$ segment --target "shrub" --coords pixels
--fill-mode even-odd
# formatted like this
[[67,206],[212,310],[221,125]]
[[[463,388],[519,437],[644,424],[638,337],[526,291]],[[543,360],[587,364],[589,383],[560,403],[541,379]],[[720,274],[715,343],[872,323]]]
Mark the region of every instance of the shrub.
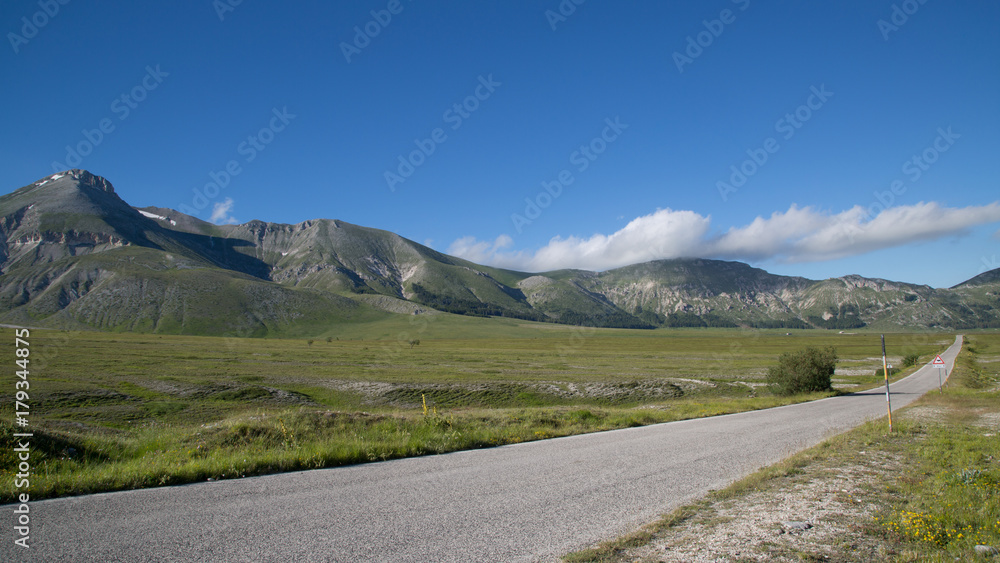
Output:
[[827,391],[832,389],[831,379],[834,372],[837,359],[836,350],[830,346],[822,350],[812,347],[807,347],[801,351],[782,354],[779,358],[777,366],[773,366],[768,370],[767,379],[773,392],[779,395],[789,395],[800,393]]
[[919,360],[919,354],[908,354],[903,358],[902,363],[902,367],[908,367],[913,366],[917,364]]

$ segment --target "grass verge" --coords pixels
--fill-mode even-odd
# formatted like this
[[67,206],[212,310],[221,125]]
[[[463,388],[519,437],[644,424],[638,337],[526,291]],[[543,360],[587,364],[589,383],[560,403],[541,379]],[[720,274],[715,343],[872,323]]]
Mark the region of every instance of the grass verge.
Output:
[[[325,411],[303,408],[242,414],[206,425],[150,425],[134,433],[77,434],[42,429],[34,431],[32,497],[37,499],[185,483],[354,464],[504,445],[556,437],[752,410],[822,398],[831,394],[818,393],[809,395],[707,400],[680,400],[654,409],[549,407],[504,409],[465,409],[441,414],[432,408],[422,412],[389,414]],[[0,423],[0,468],[15,468],[13,426],[6,422]],[[13,472],[5,469],[0,476],[0,501],[13,501]]]

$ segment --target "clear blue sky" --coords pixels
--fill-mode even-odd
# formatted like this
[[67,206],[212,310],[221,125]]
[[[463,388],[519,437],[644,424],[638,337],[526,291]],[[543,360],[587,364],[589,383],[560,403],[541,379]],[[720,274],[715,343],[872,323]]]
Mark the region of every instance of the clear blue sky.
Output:
[[[204,220],[297,222],[331,217],[386,230],[470,259],[527,271],[569,267],[601,269],[662,257],[697,256],[743,260],[776,273],[822,278],[854,273],[939,286],[956,284],[1000,263],[1000,179],[1000,3],[928,1],[764,2],[754,0],[695,2],[450,1],[240,2],[202,0],[171,3],[6,0],[0,15],[4,124],[0,149],[0,185],[5,193],[53,173],[54,162],[108,177],[129,204],[193,210]],[[195,196],[228,166],[235,172],[223,188]]]

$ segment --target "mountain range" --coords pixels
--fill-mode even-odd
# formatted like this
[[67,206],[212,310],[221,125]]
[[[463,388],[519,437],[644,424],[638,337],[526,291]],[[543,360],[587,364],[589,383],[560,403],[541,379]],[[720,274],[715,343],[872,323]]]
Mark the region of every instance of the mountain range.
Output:
[[392,316],[444,312],[464,315],[509,317],[541,322],[626,328],[647,328],[689,326],[840,329],[939,329],[1000,328],[1000,269],[986,272],[952,288],[940,288],[850,275],[824,280],[775,275],[739,262],[691,258],[652,261],[601,272],[574,270],[528,273],[488,267],[447,255],[390,232],[330,219],[315,219],[292,225],[254,220],[240,225],[215,225],[171,209],[155,207],[134,208],[119,197],[109,181],[82,169],[54,174],[0,197],[0,323],[43,327],[187,334],[258,336],[317,336],[336,323],[372,321]]

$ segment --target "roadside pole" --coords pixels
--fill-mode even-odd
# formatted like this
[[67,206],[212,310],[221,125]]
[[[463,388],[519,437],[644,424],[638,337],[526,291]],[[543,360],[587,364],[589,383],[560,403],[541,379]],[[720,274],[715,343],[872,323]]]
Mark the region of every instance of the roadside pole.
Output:
[[881,337],[883,364],[884,375],[885,377],[886,393],[889,427],[889,432],[892,432],[891,404],[889,386],[889,378],[885,344],[884,333]]
[[938,354],[932,362],[932,365],[938,368],[939,378],[939,390],[943,395],[943,377],[942,370],[946,369],[946,365],[944,361]]

